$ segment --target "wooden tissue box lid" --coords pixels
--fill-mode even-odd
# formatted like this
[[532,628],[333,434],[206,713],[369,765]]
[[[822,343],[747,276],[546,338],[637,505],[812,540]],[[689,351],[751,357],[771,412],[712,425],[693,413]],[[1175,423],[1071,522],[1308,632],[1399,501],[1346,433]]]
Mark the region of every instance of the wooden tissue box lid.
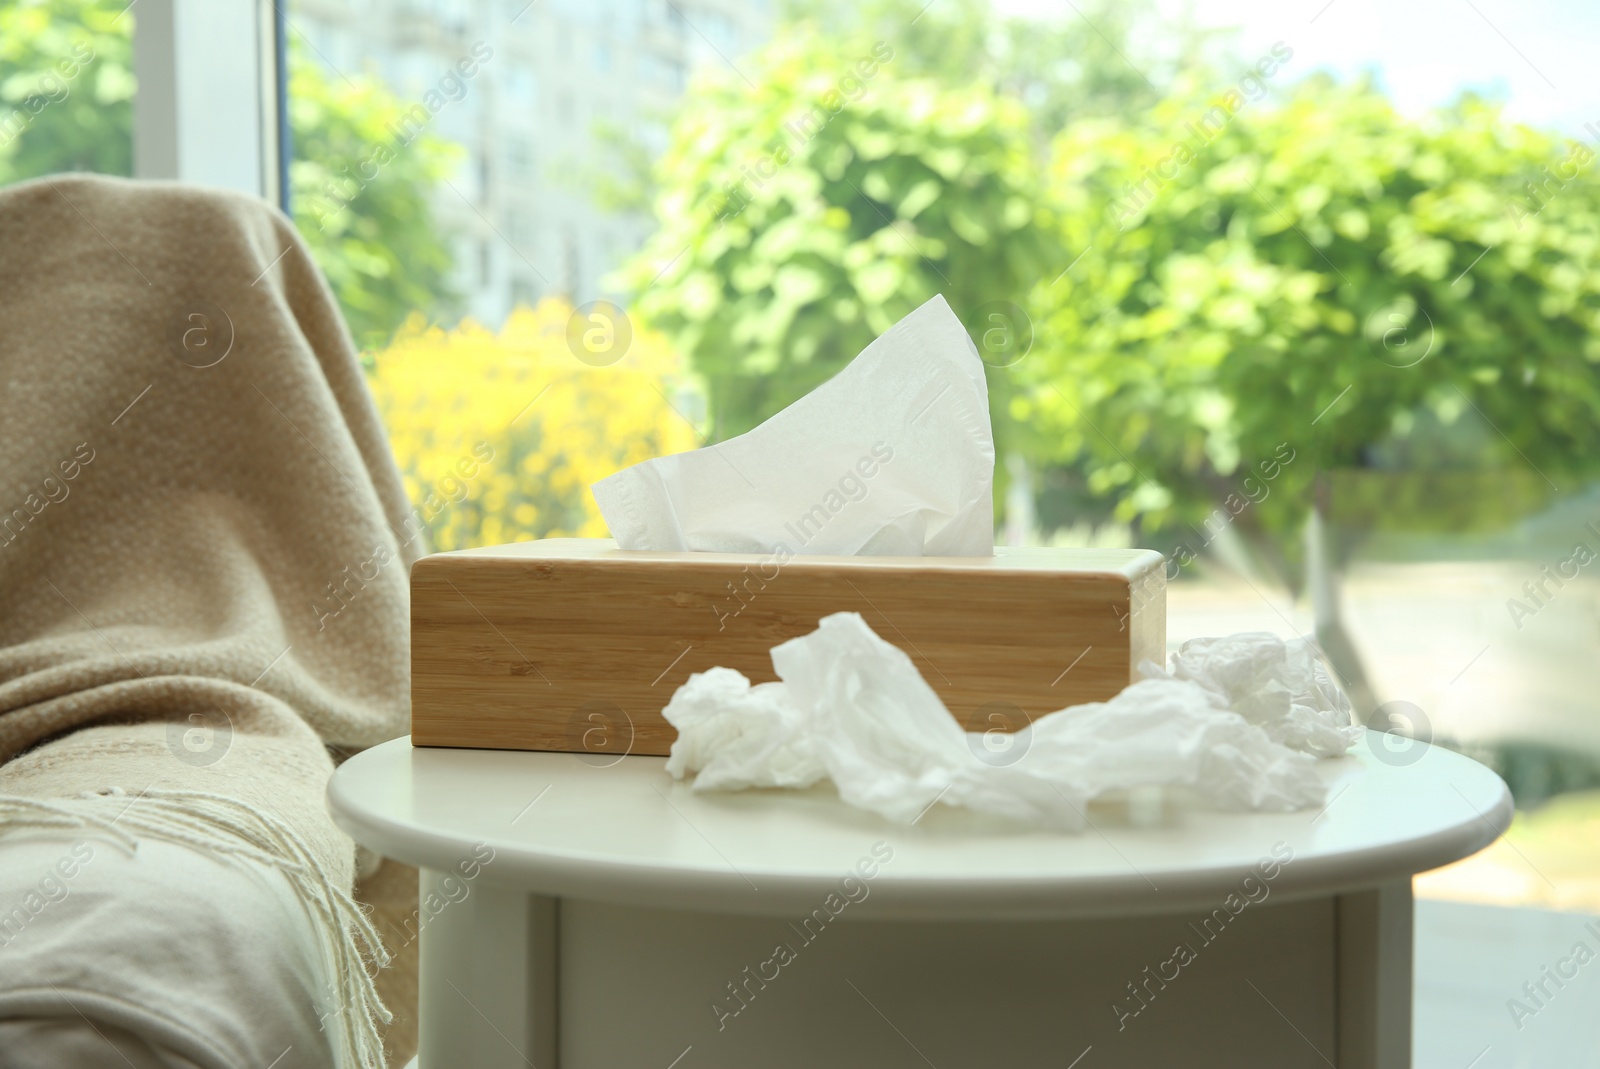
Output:
[[858,611],[878,635],[903,650],[967,730],[1012,730],[1067,705],[1110,698],[1135,679],[1139,662],[1165,660],[1165,574],[1162,556],[1150,550],[1004,548],[988,558],[796,556],[783,563],[761,555],[622,551],[611,540],[553,539],[438,554],[419,560],[412,569],[412,738],[415,745],[585,752],[602,762],[625,753],[667,755],[676,734],[660,712],[688,676],[718,665],[737,669],[756,683],[776,679],[768,652],[777,643],[814,631],[821,617],[840,611]]

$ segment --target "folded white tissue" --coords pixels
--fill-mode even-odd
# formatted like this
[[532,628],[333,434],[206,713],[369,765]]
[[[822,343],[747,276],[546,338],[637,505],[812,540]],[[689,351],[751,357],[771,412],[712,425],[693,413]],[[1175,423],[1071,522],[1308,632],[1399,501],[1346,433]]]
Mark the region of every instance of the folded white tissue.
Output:
[[994,536],[992,497],[994,454],[984,366],[970,337],[942,296],[933,297],[875,340],[838,374],[746,434],[701,449],[653,459],[620,471],[591,487],[612,535],[623,550],[706,551],[791,555],[991,556]]
[[983,735],[964,731],[903,651],[878,637],[857,613],[841,612],[823,618],[816,632],[774,646],[771,660],[781,681],[754,685],[738,671],[718,667],[692,676],[674,695],[663,715],[679,732],[666,767],[677,779],[697,772],[693,789],[803,788],[831,778],[843,802],[911,824],[937,802],[1061,830],[1080,830],[1089,804],[1100,795],[1149,787],[1182,788],[1219,809],[1293,810],[1322,803],[1325,793],[1315,758],[1341,755],[1357,740],[1347,701],[1328,677],[1309,643],[1257,632],[1188,642],[1172,657],[1171,673],[1147,662],[1142,679],[1108,701],[1075,706],[1042,717],[1014,736],[998,757]]

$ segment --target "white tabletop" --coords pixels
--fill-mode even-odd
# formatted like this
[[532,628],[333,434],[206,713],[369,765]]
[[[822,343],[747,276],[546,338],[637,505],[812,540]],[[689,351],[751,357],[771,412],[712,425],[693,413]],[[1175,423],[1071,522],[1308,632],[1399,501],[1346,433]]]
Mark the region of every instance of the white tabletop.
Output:
[[1348,757],[1319,762],[1332,801],[1323,809],[1286,813],[1184,811],[1151,826],[1113,811],[1089,811],[1094,827],[1079,834],[1047,833],[937,805],[910,827],[843,805],[827,783],[811,790],[697,794],[664,772],[664,758],[411,747],[408,737],[391,741],[350,758],[329,782],[328,799],[335,821],[359,843],[400,861],[441,870],[455,869],[482,842],[494,851],[479,878],[544,894],[645,907],[780,916],[811,910],[880,841],[894,854],[872,878],[870,895],[843,914],[851,919],[1010,919],[1160,912],[1217,906],[1280,842],[1294,854],[1268,881],[1271,897],[1309,897],[1374,886],[1457,860],[1491,843],[1511,822],[1512,800],[1499,776],[1465,756],[1420,743],[1404,765],[1378,759],[1384,737],[1372,733]]

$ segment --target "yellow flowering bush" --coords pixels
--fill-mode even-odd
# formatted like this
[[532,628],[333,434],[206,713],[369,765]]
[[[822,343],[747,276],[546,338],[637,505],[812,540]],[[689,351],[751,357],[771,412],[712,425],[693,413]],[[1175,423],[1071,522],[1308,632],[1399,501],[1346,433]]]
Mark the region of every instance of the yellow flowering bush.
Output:
[[[574,309],[564,299],[546,298],[534,308],[518,307],[498,333],[470,320],[451,330],[430,327],[414,316],[371,361],[368,377],[409,494],[426,526],[432,550],[446,550],[547,537],[605,537],[609,533],[588,488],[590,484],[639,461],[696,447],[699,438],[688,416],[704,406],[679,360],[658,333],[634,332],[617,361],[601,367],[579,360],[568,340]],[[592,319],[576,318],[577,352]]]

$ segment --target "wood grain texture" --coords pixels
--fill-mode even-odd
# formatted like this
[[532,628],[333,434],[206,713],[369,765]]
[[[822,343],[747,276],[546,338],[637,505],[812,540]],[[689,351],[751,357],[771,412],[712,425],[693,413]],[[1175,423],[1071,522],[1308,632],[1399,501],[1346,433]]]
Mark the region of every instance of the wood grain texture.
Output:
[[756,555],[624,552],[608,540],[560,539],[435,555],[417,562],[412,571],[412,738],[416,745],[589,752],[599,764],[624,753],[667,754],[676,734],[659,712],[689,675],[716,666],[734,667],[756,682],[774,680],[769,648],[815,629],[821,616],[856,610],[882,638],[904,650],[958,719],[971,730],[1012,730],[1066,705],[1109,698],[1134,679],[1139,661],[1165,657],[1165,578],[1160,555],[1146,550],[997,549],[993,558],[795,557],[783,563]]

